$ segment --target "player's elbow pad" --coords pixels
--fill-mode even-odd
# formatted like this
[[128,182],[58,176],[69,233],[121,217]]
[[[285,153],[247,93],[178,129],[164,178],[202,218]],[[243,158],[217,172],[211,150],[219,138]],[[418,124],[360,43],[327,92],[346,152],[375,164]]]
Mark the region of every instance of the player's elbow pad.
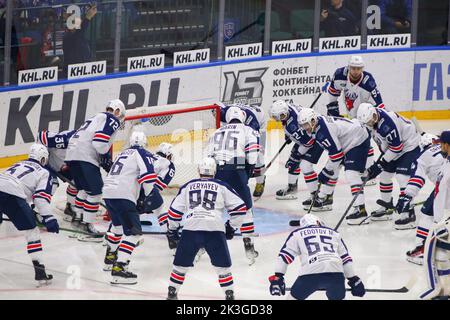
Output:
[[42,216],[45,216],[52,215],[51,205],[46,200],[39,198],[35,198],[34,201],[33,201],[38,213]]
[[96,151],[100,154],[105,154],[109,152],[110,148],[110,144],[108,143],[103,142],[93,141],[92,144]]

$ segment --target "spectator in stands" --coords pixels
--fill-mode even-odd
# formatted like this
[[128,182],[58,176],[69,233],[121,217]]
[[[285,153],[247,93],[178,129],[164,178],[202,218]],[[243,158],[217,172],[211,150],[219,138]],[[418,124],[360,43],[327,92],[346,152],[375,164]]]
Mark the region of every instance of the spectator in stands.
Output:
[[63,39],[64,64],[63,73],[65,77],[67,77],[68,65],[80,63],[88,62],[92,61],[92,56],[91,51],[88,40],[85,38],[85,34],[90,22],[97,13],[97,9],[96,5],[92,5],[87,11],[84,19],[79,18],[75,18],[75,24],[73,28],[68,28],[65,33]]
[[378,0],[378,6],[380,7],[381,15],[381,33],[387,34],[400,33],[405,33],[410,32],[411,21],[412,13],[412,0]]
[[358,30],[357,23],[357,19],[349,9],[344,6],[344,0],[330,0],[330,5],[326,8],[322,9],[320,19],[321,23],[320,28],[325,32],[325,36],[328,37],[351,36],[357,34]]

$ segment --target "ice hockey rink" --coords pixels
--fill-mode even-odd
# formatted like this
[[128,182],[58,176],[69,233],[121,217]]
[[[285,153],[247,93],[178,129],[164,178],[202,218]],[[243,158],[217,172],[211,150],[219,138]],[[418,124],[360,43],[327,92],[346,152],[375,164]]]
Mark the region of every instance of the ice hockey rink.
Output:
[[[81,242],[69,237],[70,233],[62,231],[58,234],[42,233],[42,241],[44,250],[43,261],[48,271],[54,278],[51,286],[36,288],[33,267],[25,249],[26,241],[14,228],[10,222],[5,221],[0,226],[0,299],[166,299],[169,276],[172,268],[173,253],[168,249],[166,237],[162,235],[143,235],[144,243],[135,250],[130,268],[138,275],[138,284],[133,286],[119,285],[113,286],[109,284],[110,274],[102,271],[105,248],[102,244]],[[300,175],[298,200],[282,201],[275,199],[275,191],[287,185],[287,173],[284,164],[289,154],[288,147],[268,172],[265,193],[254,205],[255,229],[260,236],[255,239],[255,249],[260,252],[255,264],[249,267],[243,248],[242,238],[236,237],[229,242],[233,266],[236,299],[282,299],[286,298],[270,296],[268,278],[274,271],[274,264],[279,250],[290,232],[295,229],[288,224],[289,220],[297,218],[304,213],[300,204],[309,194]],[[367,225],[350,227],[344,222],[339,229],[347,245],[354,262],[355,271],[367,288],[397,289],[411,281],[414,285],[408,293],[367,293],[363,299],[391,300],[398,299],[417,299],[426,286],[424,269],[405,260],[406,251],[412,249],[415,243],[415,230],[398,231],[393,228],[393,220],[382,222],[372,222]],[[207,255],[203,256],[186,275],[186,280],[179,293],[179,299],[207,300],[212,299],[223,299],[223,293],[218,284],[217,277]],[[334,196],[333,211],[316,214],[329,226],[334,228],[351,200],[350,191],[342,171]],[[70,223],[62,221],[65,202],[65,187],[60,187],[52,202],[61,227],[71,228]],[[269,140],[266,156],[268,162],[283,141],[282,131],[272,129],[269,133]],[[425,131],[437,134],[449,127],[449,121],[419,121]],[[365,189],[366,205],[369,212],[375,209],[379,193],[378,186],[370,186]],[[286,277],[286,285],[290,287],[297,276],[299,265],[297,260],[289,267]],[[428,182],[414,202],[424,201],[434,187]],[[313,299],[326,299],[325,294],[319,292],[309,298]],[[165,206],[171,201],[172,194],[165,197]],[[99,219],[99,228],[106,228],[106,223]],[[398,187],[395,182],[394,204],[398,193]],[[352,297],[348,292],[346,299],[361,299]],[[255,181],[250,181],[252,191]],[[324,164],[323,156],[319,168]],[[156,225],[152,230],[160,230]],[[417,214],[421,207],[416,207]]]

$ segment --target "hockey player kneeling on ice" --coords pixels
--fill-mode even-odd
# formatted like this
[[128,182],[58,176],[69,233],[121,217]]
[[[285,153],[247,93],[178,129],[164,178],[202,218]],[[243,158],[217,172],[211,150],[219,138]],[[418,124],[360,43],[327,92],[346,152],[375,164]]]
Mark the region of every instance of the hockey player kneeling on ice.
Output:
[[[371,214],[371,220],[377,221],[382,220],[390,220],[393,210],[388,210],[394,208],[393,204],[392,193],[393,186],[391,181],[395,174],[400,188],[400,197],[404,195],[404,191],[410,178],[413,173],[413,164],[420,154],[420,146],[419,148],[420,137],[413,123],[394,112],[389,112],[375,107],[370,104],[360,104],[358,111],[358,120],[367,127],[372,130],[372,135],[383,155],[381,158],[368,169],[368,176],[369,180],[374,178],[380,175],[380,190],[381,198],[377,203],[384,208],[376,211]],[[415,218],[414,208],[411,208],[401,213],[399,219],[395,221],[395,229],[408,229],[415,228]]]
[[[424,186],[426,177],[435,185],[438,175],[445,162],[445,160],[441,152],[441,146],[432,142],[437,140],[437,136],[427,133],[421,135],[420,142],[421,152],[418,159],[413,164],[413,171],[407,185],[403,196],[400,196],[396,207],[398,213],[408,212],[411,208],[411,202],[416,197],[423,186]],[[417,219],[416,236],[416,246],[407,252],[407,260],[413,263],[421,265],[423,262],[424,244],[430,229],[433,223],[433,213],[434,191],[433,190],[422,207]]]
[[[70,139],[66,159],[68,165],[74,178],[76,187],[79,191],[75,201],[75,205],[76,221],[82,223],[84,231],[90,233],[92,238],[98,238],[103,236],[95,228],[93,224],[95,220],[96,216],[102,196],[102,191],[103,183],[100,168],[101,167],[108,173],[112,164],[111,147],[120,126],[125,117],[125,106],[120,100],[116,99],[109,102],[106,108],[106,112],[102,112],[87,120],[85,122]],[[86,237],[82,237],[78,240],[90,240]]]
[[[219,284],[224,291],[226,300],[234,300],[233,278],[231,271],[231,259],[226,240],[232,240],[236,228],[240,227],[244,221],[248,221],[252,219],[242,198],[226,183],[213,177],[216,172],[216,161],[211,158],[204,158],[198,167],[200,179],[193,179],[181,187],[177,195],[170,205],[169,214],[168,237],[173,241],[178,243],[173,264],[173,269],[171,274],[167,300],[177,300],[177,294],[185,279],[188,268],[192,266],[197,253],[200,249],[204,248],[217,272]],[[180,239],[178,234],[182,217],[185,216],[185,220]],[[230,218],[225,224],[223,218],[224,212],[228,212]]]
[[[150,213],[156,214],[160,225],[161,226],[167,225],[168,213],[163,211],[163,203],[164,201],[160,193],[168,186],[175,175],[175,167],[173,163],[173,147],[171,144],[163,142],[159,146],[155,154],[151,157],[154,169],[157,176],[154,187],[151,193],[148,197],[140,197],[142,204],[140,219],[142,225],[150,225]],[[143,196],[142,190],[140,195]]]
[[[299,123],[317,142],[321,147],[328,151],[329,159],[319,175],[318,179],[321,185],[327,184],[330,179],[336,180],[339,174],[340,166],[343,162],[347,180],[350,185],[351,193],[354,196],[358,195],[354,203],[354,212],[346,217],[348,225],[357,225],[361,223],[367,223],[367,215],[364,198],[362,176],[364,173],[370,145],[370,138],[368,132],[358,121],[319,115],[312,110],[304,108],[299,112]],[[319,199],[321,199],[321,193],[319,190]]]
[[300,221],[300,228],[295,230],[290,234],[279,253],[275,268],[275,274],[269,277],[271,295],[285,295],[285,285],[284,276],[287,270],[289,264],[293,262],[296,256],[300,256],[301,266],[300,274],[290,290],[290,299],[305,300],[313,293],[320,290],[324,290],[329,300],[341,300],[345,298],[346,291],[345,286],[345,279],[348,278],[348,284],[351,288],[352,295],[360,297],[364,296],[365,292],[364,286],[360,278],[355,275],[353,268],[353,261],[349,254],[346,246],[339,233],[327,227],[315,216],[311,214],[305,214]]
[[250,265],[254,263],[258,253],[254,248],[254,244],[251,238],[244,236],[254,233],[253,214],[252,210],[253,202],[250,190],[248,186],[248,181],[251,176],[257,160],[259,149],[259,133],[244,124],[245,116],[244,112],[240,108],[234,107],[230,107],[227,112],[226,119],[228,124],[224,125],[214,133],[209,142],[208,149],[208,155],[214,158],[217,164],[217,170],[215,178],[223,181],[229,184],[244,201],[249,212],[249,220],[244,222],[240,229],[241,233],[244,235],[243,240],[246,255],[250,262]]
[[[318,177],[312,165],[317,164],[323,152],[323,148],[302,128],[298,121],[300,111],[305,108],[291,104],[289,105],[283,100],[277,100],[271,107],[269,111],[271,118],[282,123],[284,129],[286,141],[295,143],[291,151],[290,157],[286,163],[285,167],[288,168],[288,187],[277,191],[276,198],[282,200],[297,199],[297,191],[298,175],[303,171],[305,181],[308,189],[311,194],[311,198],[304,201],[302,204],[308,210],[314,198],[318,188]],[[324,195],[320,200],[316,200],[313,205],[312,211],[327,211],[332,210],[333,199],[332,196],[336,180],[331,179],[323,186],[322,191]]]
[[425,244],[424,263],[427,276],[428,288],[420,297],[423,299],[435,299],[444,298],[449,299],[450,293],[450,130],[446,130],[441,133],[439,140],[445,160],[437,179],[435,189],[435,197],[433,207],[434,216],[433,217],[433,224],[427,237]]
[[27,241],[27,251],[31,258],[35,271],[35,280],[37,280],[39,285],[47,284],[51,282],[52,276],[47,274],[41,257],[42,253],[42,247],[39,230],[36,224],[36,216],[29,204],[33,203],[41,218],[48,232],[59,233],[59,226],[57,221],[52,214],[51,203],[54,180],[55,179],[45,166],[47,165],[49,153],[46,147],[41,144],[34,144],[31,146],[28,160],[18,162],[0,174],[0,210],[14,225],[18,230],[23,232]]
[[111,284],[137,284],[137,275],[128,270],[131,256],[142,234],[142,229],[136,204],[141,188],[143,188],[146,196],[149,196],[153,188],[157,178],[151,159],[151,154],[144,148],[147,143],[147,138],[143,132],[135,131],[130,138],[130,147],[119,154],[115,159],[110,171],[105,179],[105,184],[103,188],[103,197],[108,210],[111,216],[112,226],[108,232],[106,237],[107,243],[107,249],[104,261],[105,263],[104,270],[107,271],[111,270],[112,279]]
[[237,107],[241,109],[245,113],[245,117],[244,124],[250,127],[259,133],[259,141],[260,148],[258,154],[257,162],[253,171],[251,178],[255,178],[256,182],[255,189],[253,193],[253,197],[261,197],[264,191],[265,185],[265,178],[266,178],[264,170],[265,170],[264,157],[266,141],[266,128],[267,124],[266,117],[264,111],[261,107],[254,105],[246,105],[238,103],[233,104],[226,106],[219,102],[220,110],[221,122],[226,122],[226,114],[229,108],[233,107]]
[[[74,181],[69,167],[65,162],[68,144],[70,139],[76,132],[76,130],[68,131],[63,131],[59,133],[50,132],[46,130],[38,132],[37,141],[46,146],[48,149],[49,154],[48,167],[59,175],[63,176],[70,181]],[[73,218],[75,217],[74,206],[75,208],[75,198],[78,192],[78,190],[73,186],[69,184],[66,190],[67,201],[64,213]]]

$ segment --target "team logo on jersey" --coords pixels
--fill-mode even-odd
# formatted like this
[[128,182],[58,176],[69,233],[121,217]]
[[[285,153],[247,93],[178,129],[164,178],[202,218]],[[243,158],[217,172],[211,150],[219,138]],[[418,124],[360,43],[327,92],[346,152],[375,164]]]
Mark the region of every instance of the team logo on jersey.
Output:
[[233,36],[235,33],[235,23],[233,22],[229,22],[224,24],[224,36],[225,40],[230,40]]
[[262,95],[264,88],[262,78],[268,68],[259,68],[255,69],[241,70],[236,73],[233,71],[225,72],[224,75],[226,82],[222,100],[224,104],[240,103],[247,104],[253,104],[260,105],[262,102]]

